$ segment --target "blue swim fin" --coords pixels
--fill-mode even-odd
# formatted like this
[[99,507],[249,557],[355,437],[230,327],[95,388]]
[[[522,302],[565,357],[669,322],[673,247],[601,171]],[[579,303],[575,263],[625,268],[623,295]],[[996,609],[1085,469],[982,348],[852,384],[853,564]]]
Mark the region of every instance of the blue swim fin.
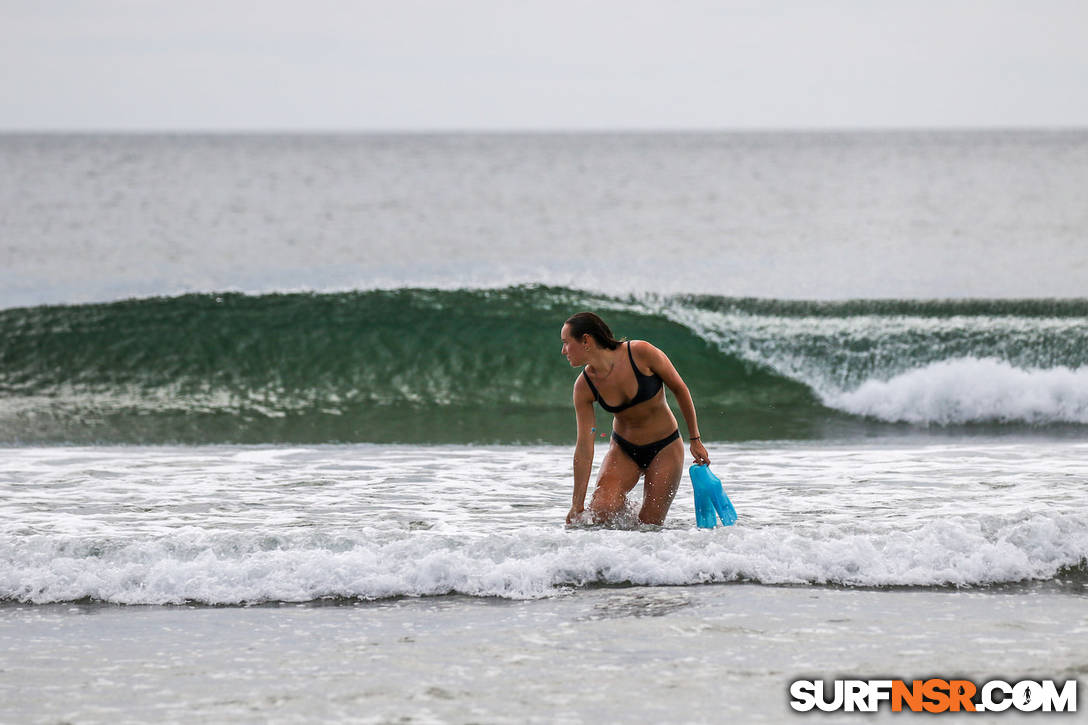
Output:
[[731,502],[723,490],[721,482],[716,475],[711,472],[707,464],[691,465],[689,472],[693,487],[697,526],[701,528],[714,528],[717,524],[719,516],[724,527],[731,525],[737,521],[737,514]]

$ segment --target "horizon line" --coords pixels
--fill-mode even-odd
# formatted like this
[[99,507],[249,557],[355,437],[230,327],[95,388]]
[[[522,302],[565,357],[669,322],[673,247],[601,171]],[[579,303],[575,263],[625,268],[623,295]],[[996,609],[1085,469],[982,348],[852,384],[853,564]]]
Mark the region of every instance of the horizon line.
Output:
[[0,135],[376,135],[490,135],[661,134],[849,133],[944,132],[1088,131],[1087,124],[949,125],[775,126],[605,127],[411,127],[404,128],[298,127],[40,127],[24,127],[0,128]]

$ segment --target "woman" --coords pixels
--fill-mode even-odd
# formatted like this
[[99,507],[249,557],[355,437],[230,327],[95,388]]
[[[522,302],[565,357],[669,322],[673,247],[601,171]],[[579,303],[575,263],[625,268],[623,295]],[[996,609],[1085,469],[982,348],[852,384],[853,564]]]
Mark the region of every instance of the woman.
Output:
[[577,420],[577,438],[574,456],[574,488],[572,506],[566,518],[568,524],[583,512],[594,453],[594,400],[614,415],[612,439],[599,471],[597,483],[589,508],[595,522],[606,521],[624,509],[626,495],[645,473],[644,498],[638,520],[644,523],[662,525],[681,480],[685,456],[676,420],[667,404],[662,384],[672,390],[687,424],[691,452],[696,463],[709,463],[709,458],[700,438],[694,406],[688,389],[666,355],[650,343],[637,340],[624,343],[615,339],[610,329],[599,316],[590,312],[581,312],[570,317],[561,328],[562,352],[572,366],[586,366],[574,384],[573,399]]

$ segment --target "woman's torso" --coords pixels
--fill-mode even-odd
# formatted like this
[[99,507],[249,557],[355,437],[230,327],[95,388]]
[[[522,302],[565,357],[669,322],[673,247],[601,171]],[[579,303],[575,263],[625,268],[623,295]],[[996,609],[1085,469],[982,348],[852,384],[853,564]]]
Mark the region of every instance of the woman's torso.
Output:
[[[665,437],[677,429],[677,422],[667,404],[661,379],[646,365],[639,362],[638,347],[628,342],[617,349],[616,364],[611,373],[602,379],[585,369],[586,378],[591,384],[590,389],[596,388],[598,402],[621,409],[613,412],[614,417],[613,428],[616,433],[635,444],[649,443]],[[654,387],[655,383],[652,379],[656,379],[656,385],[659,389],[651,397],[628,407],[624,407],[643,390]],[[639,376],[635,372],[632,363],[638,368]]]

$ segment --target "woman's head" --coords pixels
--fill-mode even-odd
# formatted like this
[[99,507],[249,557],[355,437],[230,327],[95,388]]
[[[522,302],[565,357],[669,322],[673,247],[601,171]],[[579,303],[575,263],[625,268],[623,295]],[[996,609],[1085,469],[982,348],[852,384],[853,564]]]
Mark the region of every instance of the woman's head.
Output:
[[588,346],[594,344],[603,349],[614,350],[622,343],[614,337],[607,324],[597,314],[590,312],[580,312],[567,319],[561,330],[561,336],[563,343],[563,353],[573,365],[584,364],[584,356]]

